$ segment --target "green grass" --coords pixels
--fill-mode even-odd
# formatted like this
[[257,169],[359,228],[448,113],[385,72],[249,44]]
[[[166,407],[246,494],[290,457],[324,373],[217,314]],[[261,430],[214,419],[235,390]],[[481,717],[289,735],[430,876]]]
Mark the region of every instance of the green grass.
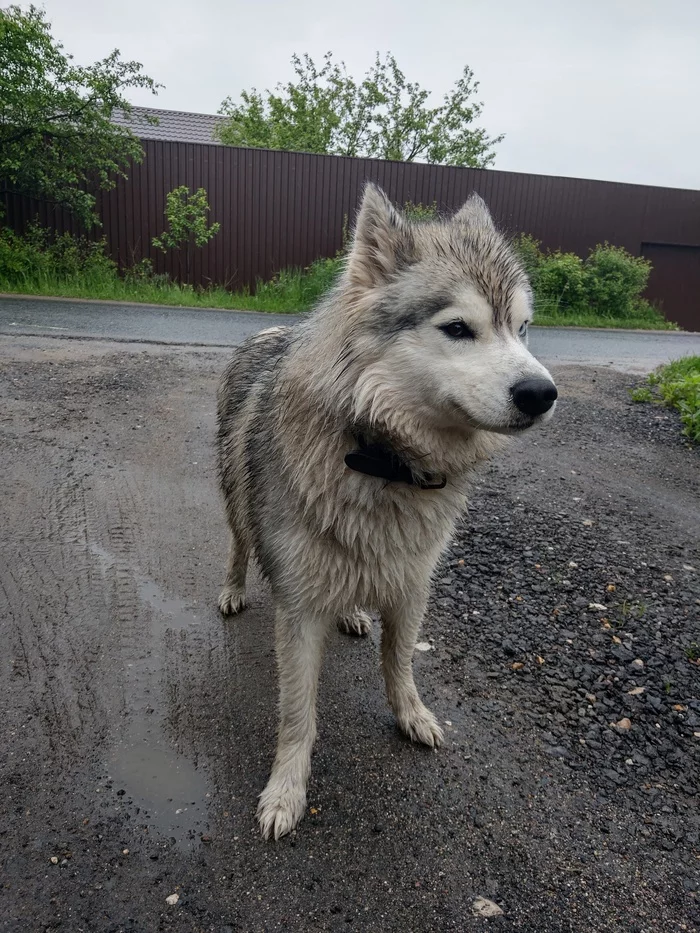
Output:
[[700,443],[700,356],[688,356],[661,367],[647,377],[646,384],[631,391],[631,399],[636,402],[660,402],[679,411],[683,428],[683,434],[695,443]]
[[678,330],[678,326],[666,320],[661,313],[647,302],[641,299],[631,304],[634,311],[618,316],[603,315],[594,311],[584,312],[568,308],[555,301],[539,298],[536,294],[534,323],[540,326],[561,326],[593,328],[661,330]]
[[[284,313],[300,313],[310,310],[332,285],[340,269],[340,260],[329,259],[316,261],[306,270],[297,269],[285,270],[269,282],[259,282],[254,295],[247,290],[232,292],[222,287],[199,289],[154,277],[153,279],[123,278],[110,270],[93,273],[77,273],[69,277],[46,274],[8,278],[0,276],[0,291],[19,294],[194,307]],[[615,319],[593,314],[584,315],[538,309],[534,321],[535,325],[592,328],[657,329],[678,329],[656,312],[642,316]]]
[[19,276],[9,280],[0,276],[0,291],[28,295],[74,298],[221,309],[297,313],[310,310],[331,286],[339,270],[339,263],[334,260],[319,260],[307,270],[285,270],[271,281],[258,283],[255,295],[248,291],[232,292],[222,287],[198,289],[168,281],[156,276],[151,279],[135,277],[122,278],[110,269],[74,274],[68,277],[42,273],[29,276]]

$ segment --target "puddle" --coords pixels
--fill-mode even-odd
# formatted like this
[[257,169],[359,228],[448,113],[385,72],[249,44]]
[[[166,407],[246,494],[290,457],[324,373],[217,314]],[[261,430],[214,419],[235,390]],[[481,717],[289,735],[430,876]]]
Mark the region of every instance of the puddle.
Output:
[[197,616],[191,604],[179,599],[167,597],[156,583],[145,578],[137,581],[139,598],[161,615],[167,628],[178,630],[189,628],[198,625]]
[[177,752],[163,724],[165,709],[154,709],[162,693],[161,681],[166,658],[166,633],[170,631],[183,632],[194,629],[200,624],[196,610],[196,604],[168,596],[154,581],[140,574],[120,557],[95,544],[89,544],[89,551],[98,562],[103,575],[108,576],[113,572],[126,570],[136,592],[135,615],[139,615],[138,602],[144,607],[146,616],[139,634],[138,653],[123,657],[124,667],[120,687],[123,692],[127,716],[107,754],[105,764],[116,789],[125,791],[124,797],[142,810],[138,818],[182,848],[191,848],[199,843],[199,836],[206,828],[208,783],[202,771],[197,769],[187,757]]
[[207,827],[206,798],[208,786],[204,775],[194,767],[188,759],[176,752],[162,730],[155,713],[149,715],[145,712],[132,718],[118,741],[111,749],[106,762],[107,770],[116,790],[124,789],[133,803],[144,811],[144,822],[167,838],[173,838],[179,847],[186,848],[199,844],[199,836]]

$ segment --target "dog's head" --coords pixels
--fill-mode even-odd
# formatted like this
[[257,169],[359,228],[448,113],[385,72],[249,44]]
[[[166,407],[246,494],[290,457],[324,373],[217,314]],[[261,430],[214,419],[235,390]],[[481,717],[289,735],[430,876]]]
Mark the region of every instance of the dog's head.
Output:
[[487,207],[478,196],[472,196],[456,215],[444,220],[413,222],[394,208],[380,189],[368,184],[365,191],[346,268],[340,287],[352,309],[347,353],[366,362],[353,388],[355,417],[379,422],[400,415],[440,428],[469,432],[475,428],[503,434],[515,433],[551,419],[558,393],[549,372],[527,350],[528,327],[533,314],[531,290],[525,271],[504,237],[497,231]]

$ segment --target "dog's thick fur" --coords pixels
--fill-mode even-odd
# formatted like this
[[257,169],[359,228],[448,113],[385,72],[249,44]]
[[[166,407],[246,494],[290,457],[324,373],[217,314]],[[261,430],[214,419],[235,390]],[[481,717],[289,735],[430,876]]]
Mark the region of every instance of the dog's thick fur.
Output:
[[[413,223],[393,208],[379,189],[367,186],[348,260],[339,284],[313,315],[297,327],[265,330],[238,347],[221,381],[218,399],[219,467],[231,536],[227,576],[218,604],[224,615],[244,609],[246,568],[253,555],[271,585],[276,614],[276,641],[280,694],[280,720],[277,753],[269,781],[259,800],[258,815],[263,835],[277,838],[293,829],[304,813],[312,747],[316,733],[315,709],[324,638],[333,620],[347,633],[366,634],[372,624],[365,610],[377,610],[382,622],[381,656],[388,700],[405,735],[434,748],[444,737],[435,717],[421,702],[412,675],[412,657],[427,601],[431,576],[465,506],[470,477],[476,466],[503,445],[504,436],[548,419],[554,409],[538,415],[523,414],[513,401],[512,386],[523,379],[547,380],[552,389],[551,377],[526,349],[526,329],[532,313],[530,288],[522,266],[494,226],[484,202],[473,196],[452,219]],[[426,489],[404,482],[391,482],[347,469],[344,456],[357,446],[360,433],[399,452],[417,480],[430,475],[446,478],[444,489]]]

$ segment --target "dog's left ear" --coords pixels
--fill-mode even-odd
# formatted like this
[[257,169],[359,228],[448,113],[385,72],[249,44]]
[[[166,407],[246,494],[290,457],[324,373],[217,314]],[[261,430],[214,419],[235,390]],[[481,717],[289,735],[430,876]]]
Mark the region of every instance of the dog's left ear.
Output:
[[366,186],[356,224],[354,237],[347,264],[348,275],[355,283],[368,288],[379,286],[389,281],[392,276],[404,266],[412,262],[415,255],[414,237],[409,223],[392,205],[382,190],[370,183]]
[[473,193],[458,212],[454,215],[453,220],[456,222],[473,226],[494,230],[495,228],[492,216],[484,200],[478,194]]

